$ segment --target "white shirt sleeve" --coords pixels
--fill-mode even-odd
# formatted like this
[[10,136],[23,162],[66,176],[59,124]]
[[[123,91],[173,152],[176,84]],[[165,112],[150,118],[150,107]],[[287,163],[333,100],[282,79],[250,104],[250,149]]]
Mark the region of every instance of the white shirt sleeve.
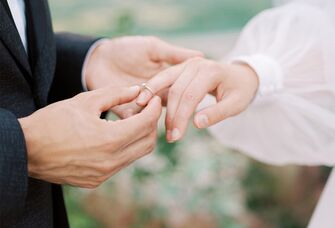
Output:
[[255,17],[244,29],[234,49],[225,61],[241,62],[249,64],[258,75],[260,82],[259,92],[254,101],[246,111],[239,115],[224,121],[210,128],[210,132],[225,145],[239,150],[254,158],[267,163],[279,165],[290,164],[317,165],[335,165],[335,159],[335,28],[331,19],[323,8],[313,4],[309,4],[303,1],[299,1],[268,10]]
[[93,44],[89,49],[86,55],[83,65],[81,75],[81,80],[84,93],[85,92],[89,91],[87,85],[86,76],[85,78],[86,70],[89,59],[96,48],[105,41],[108,39],[101,39],[99,40],[98,40],[94,43]]

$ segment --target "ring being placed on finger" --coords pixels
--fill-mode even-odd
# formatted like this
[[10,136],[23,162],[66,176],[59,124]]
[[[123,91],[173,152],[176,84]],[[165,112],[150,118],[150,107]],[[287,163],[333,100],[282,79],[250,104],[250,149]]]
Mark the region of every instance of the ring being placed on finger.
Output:
[[154,97],[155,94],[151,88],[146,84],[148,83],[143,83],[141,84],[142,90],[146,90],[144,89],[148,90]]

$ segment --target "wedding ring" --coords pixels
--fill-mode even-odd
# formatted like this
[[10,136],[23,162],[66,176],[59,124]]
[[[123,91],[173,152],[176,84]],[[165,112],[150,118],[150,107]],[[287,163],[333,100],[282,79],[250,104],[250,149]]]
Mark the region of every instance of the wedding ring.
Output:
[[145,89],[148,90],[154,97],[155,94],[151,88],[146,84],[148,83],[142,83],[141,86],[144,91]]

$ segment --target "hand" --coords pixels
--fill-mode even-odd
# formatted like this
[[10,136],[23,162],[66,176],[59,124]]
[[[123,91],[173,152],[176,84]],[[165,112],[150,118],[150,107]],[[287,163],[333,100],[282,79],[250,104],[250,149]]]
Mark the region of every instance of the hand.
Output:
[[[174,46],[164,42],[157,38],[153,37],[143,37],[137,36],[135,37],[127,37],[119,38],[103,41],[93,52],[88,62],[84,75],[86,79],[88,89],[91,90],[97,89],[108,85],[112,85],[116,87],[138,85],[148,80],[168,66],[181,63],[190,58],[197,56],[203,56],[200,52]],[[122,118],[128,117],[140,110],[134,101],[131,105],[125,105],[113,108],[112,111],[119,115]]]
[[116,105],[131,101],[139,94],[139,86],[128,88],[116,88],[108,87],[90,92],[80,94],[71,99],[59,102],[46,107],[25,118],[19,119],[25,138],[27,147],[29,176],[38,179],[53,183],[70,185],[87,188],[95,188],[114,174],[134,161],[152,151],[156,141],[156,126],[161,113],[161,102],[159,97],[155,97],[142,112],[126,120],[112,121],[107,121],[100,118],[101,113]]
[[[208,92],[216,97],[217,103],[198,112],[194,118],[194,123],[197,128],[206,128],[227,118],[238,114],[247,108],[255,96],[259,84],[257,75],[249,66],[241,64],[222,64],[209,60],[201,58],[194,58],[182,64],[170,68],[160,73],[146,84],[156,93],[166,88],[170,87],[167,102],[166,126],[167,132],[167,140],[173,142],[181,139],[185,133],[189,120],[199,104]],[[137,100],[138,105],[144,105],[151,99],[152,95],[149,91],[144,90],[139,96]]]

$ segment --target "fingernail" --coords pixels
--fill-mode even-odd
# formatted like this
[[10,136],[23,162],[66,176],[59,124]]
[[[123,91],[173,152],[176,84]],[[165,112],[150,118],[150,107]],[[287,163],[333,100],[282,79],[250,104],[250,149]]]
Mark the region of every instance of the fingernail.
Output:
[[205,128],[209,125],[209,121],[207,116],[205,115],[200,115],[196,117],[196,123],[198,128]]
[[180,139],[181,135],[179,129],[175,128],[171,133],[171,141],[176,141]]
[[133,86],[128,88],[132,91],[139,91],[140,89],[141,88],[137,85]]

